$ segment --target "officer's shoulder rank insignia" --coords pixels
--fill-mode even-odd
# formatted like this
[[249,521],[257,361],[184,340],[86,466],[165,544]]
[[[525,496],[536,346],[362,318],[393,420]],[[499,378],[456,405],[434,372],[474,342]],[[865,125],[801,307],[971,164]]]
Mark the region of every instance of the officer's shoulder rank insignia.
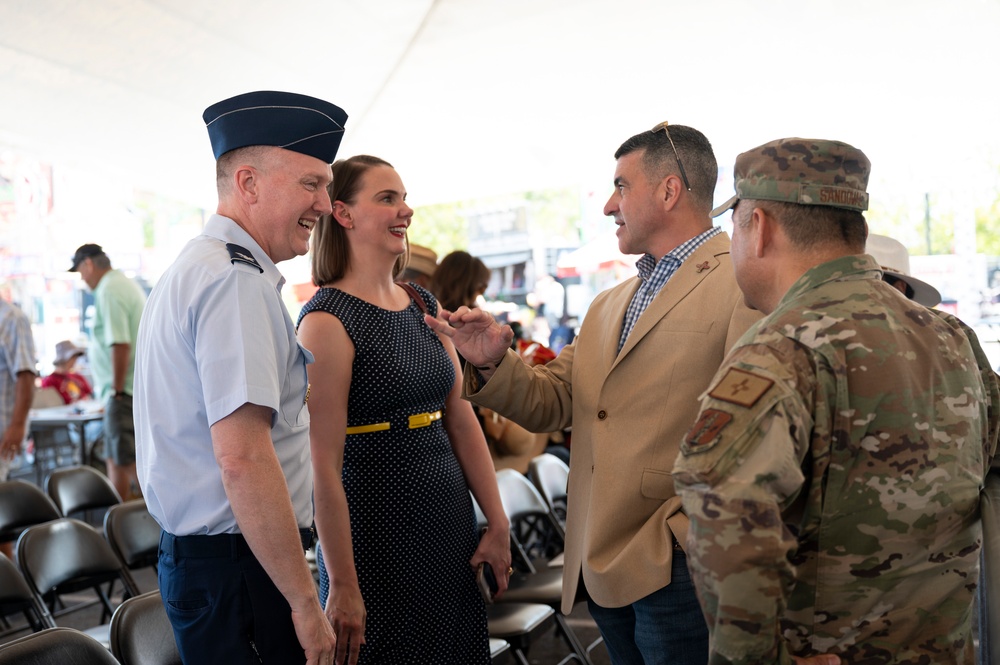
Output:
[[707,446],[717,439],[723,428],[732,421],[733,416],[725,411],[710,408],[703,411],[698,420],[687,433],[685,439],[691,449]]
[[227,243],[226,247],[229,253],[232,264],[241,263],[256,268],[262,273],[264,272],[262,268],[250,251],[241,246],[231,243]]
[[775,383],[771,379],[746,371],[734,368],[730,368],[722,379],[709,394],[713,398],[749,408],[755,404],[770,388]]

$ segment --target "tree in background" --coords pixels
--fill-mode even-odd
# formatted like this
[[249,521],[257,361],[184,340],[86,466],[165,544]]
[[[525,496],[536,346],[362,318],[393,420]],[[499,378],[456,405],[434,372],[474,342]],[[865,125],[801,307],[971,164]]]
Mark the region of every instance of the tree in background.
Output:
[[420,206],[415,209],[409,236],[412,242],[433,248],[441,257],[452,251],[468,249],[468,230],[466,221],[468,213],[482,209],[526,206],[528,210],[528,221],[530,233],[550,241],[557,239],[570,244],[580,244],[579,228],[581,216],[580,192],[577,187],[526,192],[522,194],[483,198],[451,203]]

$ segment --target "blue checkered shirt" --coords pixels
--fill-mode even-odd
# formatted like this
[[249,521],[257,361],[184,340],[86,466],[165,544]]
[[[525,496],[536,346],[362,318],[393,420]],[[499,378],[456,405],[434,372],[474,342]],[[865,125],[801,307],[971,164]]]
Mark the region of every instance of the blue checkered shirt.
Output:
[[641,315],[674,273],[703,243],[723,231],[719,226],[713,228],[681,244],[657,261],[650,254],[644,254],[636,263],[639,278],[642,282],[626,311],[618,346],[618,353],[622,349],[628,336]]

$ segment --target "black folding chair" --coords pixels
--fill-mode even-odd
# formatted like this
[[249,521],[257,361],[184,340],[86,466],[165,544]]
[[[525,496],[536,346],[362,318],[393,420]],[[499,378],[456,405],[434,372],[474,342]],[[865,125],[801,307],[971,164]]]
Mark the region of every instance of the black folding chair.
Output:
[[[139,593],[129,572],[100,533],[88,524],[71,518],[60,519],[30,527],[23,532],[17,543],[17,563],[29,587],[52,618],[92,606],[95,602],[81,602],[66,606],[62,597],[66,594],[89,590],[93,592],[104,609],[101,621],[111,617],[115,608],[103,586],[116,580],[122,582],[124,600]],[[105,624],[84,631],[108,645],[110,625]]]
[[538,490],[555,517],[565,526],[567,493],[568,485],[569,468],[563,461],[554,455],[544,453],[533,458],[529,464],[528,475],[532,482]]
[[508,665],[512,660],[512,656],[510,644],[504,640],[490,637],[489,641],[491,654],[491,665]]
[[[0,552],[0,618],[3,624],[2,636],[10,635],[28,629],[36,632],[48,628],[55,626],[48,614],[38,601],[14,563]],[[16,614],[23,614],[27,622],[26,625],[11,625],[6,618]]]
[[104,523],[104,534],[115,553],[130,571],[151,567],[155,570],[158,562],[158,552],[161,529],[149,512],[144,499],[137,499],[111,506],[105,514]]
[[[534,603],[498,603],[487,606],[487,615],[489,634],[491,638],[503,640],[508,643],[513,656],[520,665],[530,665],[527,656],[531,642],[552,628],[555,611],[546,605]],[[501,654],[497,654],[498,661]]]
[[0,647],[0,665],[119,665],[113,655],[100,643],[91,637],[74,629],[62,627],[54,627],[18,639]]
[[592,664],[588,653],[601,642],[600,638],[586,648],[569,624],[566,616],[561,613],[563,569],[549,568],[538,571],[519,539],[519,534],[525,533],[524,525],[529,525],[528,534],[546,533],[557,539],[560,553],[564,544],[564,530],[528,477],[512,469],[504,469],[496,472],[501,501],[511,526],[512,553],[517,552],[521,570],[515,570],[510,579],[508,589],[499,602],[541,603],[547,605],[556,612],[555,619],[560,630],[572,653],[563,662],[575,659],[586,665]]
[[171,625],[167,616],[159,591],[155,590],[126,600],[118,607],[112,617],[110,631],[111,652],[122,665],[182,665]]
[[107,476],[92,467],[79,465],[52,471],[46,481],[46,491],[64,517],[72,517],[97,509],[106,509],[121,503],[122,499]]
[[14,542],[27,527],[57,519],[61,516],[57,507],[45,493],[32,483],[22,480],[10,480],[0,482],[0,542]]

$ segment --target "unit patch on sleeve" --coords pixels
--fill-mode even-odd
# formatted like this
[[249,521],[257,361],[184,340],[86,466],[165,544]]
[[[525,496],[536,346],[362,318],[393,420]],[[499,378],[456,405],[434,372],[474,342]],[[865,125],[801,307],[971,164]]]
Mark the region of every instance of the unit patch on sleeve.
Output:
[[748,408],[754,405],[770,388],[774,384],[773,380],[740,369],[730,368],[724,377],[709,394],[713,398],[739,405]]
[[733,419],[732,415],[724,411],[709,408],[703,411],[698,420],[687,433],[685,440],[693,452],[695,448],[706,446],[716,440],[723,428]]

